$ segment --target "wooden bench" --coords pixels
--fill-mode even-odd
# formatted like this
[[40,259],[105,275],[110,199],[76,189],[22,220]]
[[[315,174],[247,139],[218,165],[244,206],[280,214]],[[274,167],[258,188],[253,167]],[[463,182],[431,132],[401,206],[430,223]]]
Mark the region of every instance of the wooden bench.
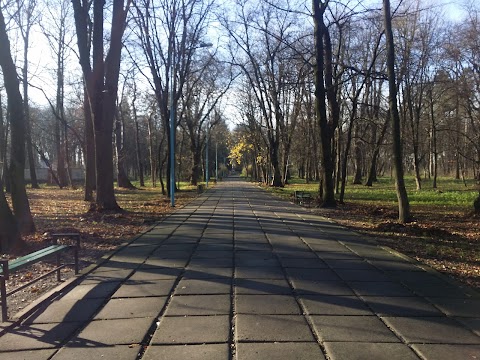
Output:
[[295,191],[294,194],[294,203],[302,206],[308,205],[309,207],[313,199],[312,195],[308,192],[302,191]]
[[[47,247],[34,252],[12,260],[4,259],[0,261],[0,291],[1,311],[2,323],[8,319],[6,298],[15,293],[50,275],[55,272],[57,273],[57,281],[61,281],[60,270],[67,266],[74,266],[75,274],[78,274],[79,270],[78,252],[80,247],[80,234],[76,233],[59,233],[52,234],[53,244]],[[21,286],[14,289],[8,292],[6,290],[6,282],[9,278],[11,273],[18,271],[43,260],[56,254],[56,267],[52,270],[40,276],[35,278]],[[72,249],[74,253],[74,263],[67,263],[61,264],[60,259],[61,253]],[[64,238],[77,240],[73,245],[61,244],[57,243],[59,238]]]

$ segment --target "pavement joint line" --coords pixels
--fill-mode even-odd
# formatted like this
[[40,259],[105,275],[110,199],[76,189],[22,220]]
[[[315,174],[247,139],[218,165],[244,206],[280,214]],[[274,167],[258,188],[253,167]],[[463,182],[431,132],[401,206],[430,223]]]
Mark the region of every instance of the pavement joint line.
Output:
[[[324,345],[316,331],[311,319],[307,314],[308,313],[306,309],[302,304],[299,298],[299,296],[291,280],[287,275],[285,267],[281,266],[282,271],[285,278],[289,286],[296,303],[300,310],[301,316],[303,316],[312,335],[316,342],[319,346],[323,355],[328,359],[328,354]],[[281,263],[280,258],[278,254],[274,249],[270,239],[267,233],[265,233],[265,237],[271,248],[271,250],[275,255],[278,261]],[[282,221],[282,224],[286,222],[279,216],[277,212],[274,212],[275,216]],[[298,236],[291,228],[287,225],[290,231]],[[301,241],[305,243],[303,238],[299,237]],[[255,211],[252,209],[253,213]]]
[[[175,297],[175,292],[180,282],[183,278],[185,273],[188,266],[191,261],[194,254],[199,245],[201,239],[207,227],[205,225],[202,231],[202,235],[196,240],[195,245],[192,249],[188,260],[186,264],[180,273],[177,277],[168,295],[165,303],[156,317],[154,317],[152,323],[150,327],[147,331],[144,337],[140,343],[141,347],[137,355],[136,359],[141,360],[144,356],[147,349],[150,345],[155,333],[159,327],[161,323],[162,318],[164,318],[169,305],[173,300],[174,295]],[[162,243],[166,241],[173,236],[176,230],[177,230],[191,218],[206,201],[206,197],[205,199],[200,205],[198,205],[194,211],[190,212],[186,219],[180,224],[174,230]],[[195,199],[204,198],[204,196],[200,196]],[[211,214],[209,219],[206,223],[210,222],[211,218]]]

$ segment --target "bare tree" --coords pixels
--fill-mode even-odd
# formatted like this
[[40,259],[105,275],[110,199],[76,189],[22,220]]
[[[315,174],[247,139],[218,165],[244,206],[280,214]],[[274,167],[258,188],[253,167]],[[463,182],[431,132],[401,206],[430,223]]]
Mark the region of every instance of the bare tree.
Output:
[[386,38],[387,54],[387,69],[389,85],[389,108],[392,124],[393,158],[393,162],[395,174],[395,182],[398,202],[399,216],[398,220],[401,224],[410,221],[410,209],[408,197],[405,186],[404,177],[402,144],[400,124],[400,115],[398,110],[397,97],[397,88],[395,70],[395,52],[392,27],[392,16],[389,0],[383,0],[384,24]]
[[113,0],[109,47],[105,57],[104,50],[104,10],[105,0],[94,0],[92,18],[89,17],[90,2],[78,0],[72,0],[78,44],[80,63],[84,78],[88,102],[87,111],[91,114],[93,122],[95,145],[96,184],[96,196],[94,206],[96,210],[119,210],[114,191],[113,176],[113,156],[112,143],[113,123],[116,110],[116,105],[123,36],[126,24],[126,17],[132,0]]
[[[8,101],[7,105],[11,127],[11,154],[9,175],[11,182],[11,191],[13,210],[18,225],[18,229],[12,224],[5,224],[6,234],[2,236],[8,237],[8,246],[11,246],[18,238],[17,229],[23,234],[31,233],[35,231],[35,227],[30,209],[29,201],[26,193],[24,172],[25,164],[25,116],[22,97],[19,88],[19,83],[15,66],[11,55],[10,44],[6,30],[6,26],[3,14],[0,7],[0,49],[0,64],[3,74],[4,84],[7,95]],[[8,207],[4,205],[3,185],[1,189],[0,198],[2,212],[0,218],[5,219],[11,219]]]

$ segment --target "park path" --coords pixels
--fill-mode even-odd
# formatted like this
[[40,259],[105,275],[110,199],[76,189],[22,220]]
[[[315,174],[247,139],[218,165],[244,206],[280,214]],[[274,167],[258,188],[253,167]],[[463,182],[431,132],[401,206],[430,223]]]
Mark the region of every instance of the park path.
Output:
[[59,297],[45,304],[19,325],[0,337],[0,359],[112,359],[116,360],[151,359],[253,360],[284,359],[318,360],[323,359],[435,359],[480,359],[480,298],[478,294],[456,285],[442,276],[403,257],[376,246],[365,238],[295,205],[275,198],[253,185],[231,178],[218,184],[185,207],[177,210],[151,230],[120,249],[95,269],[82,277],[78,283]]

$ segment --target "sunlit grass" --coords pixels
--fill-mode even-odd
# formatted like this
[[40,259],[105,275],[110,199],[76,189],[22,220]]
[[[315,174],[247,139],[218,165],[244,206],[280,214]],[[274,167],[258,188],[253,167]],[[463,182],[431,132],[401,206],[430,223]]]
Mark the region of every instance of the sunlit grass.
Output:
[[[468,180],[465,185],[462,180],[457,180],[449,178],[439,178],[437,181],[437,189],[432,189],[432,180],[424,179],[422,182],[422,190],[417,192],[414,177],[406,177],[406,186],[410,204],[413,207],[432,207],[440,209],[461,210],[471,210],[474,199],[478,196],[478,191],[474,180]],[[345,202],[378,206],[394,206],[397,202],[397,198],[394,180],[387,177],[382,177],[371,187],[367,187],[363,185],[354,185],[348,182],[345,192]],[[311,192],[313,194],[318,193],[318,183],[312,183],[306,184],[303,179],[293,179],[283,188],[270,188],[272,192],[284,198],[292,198],[294,191],[299,190]]]

